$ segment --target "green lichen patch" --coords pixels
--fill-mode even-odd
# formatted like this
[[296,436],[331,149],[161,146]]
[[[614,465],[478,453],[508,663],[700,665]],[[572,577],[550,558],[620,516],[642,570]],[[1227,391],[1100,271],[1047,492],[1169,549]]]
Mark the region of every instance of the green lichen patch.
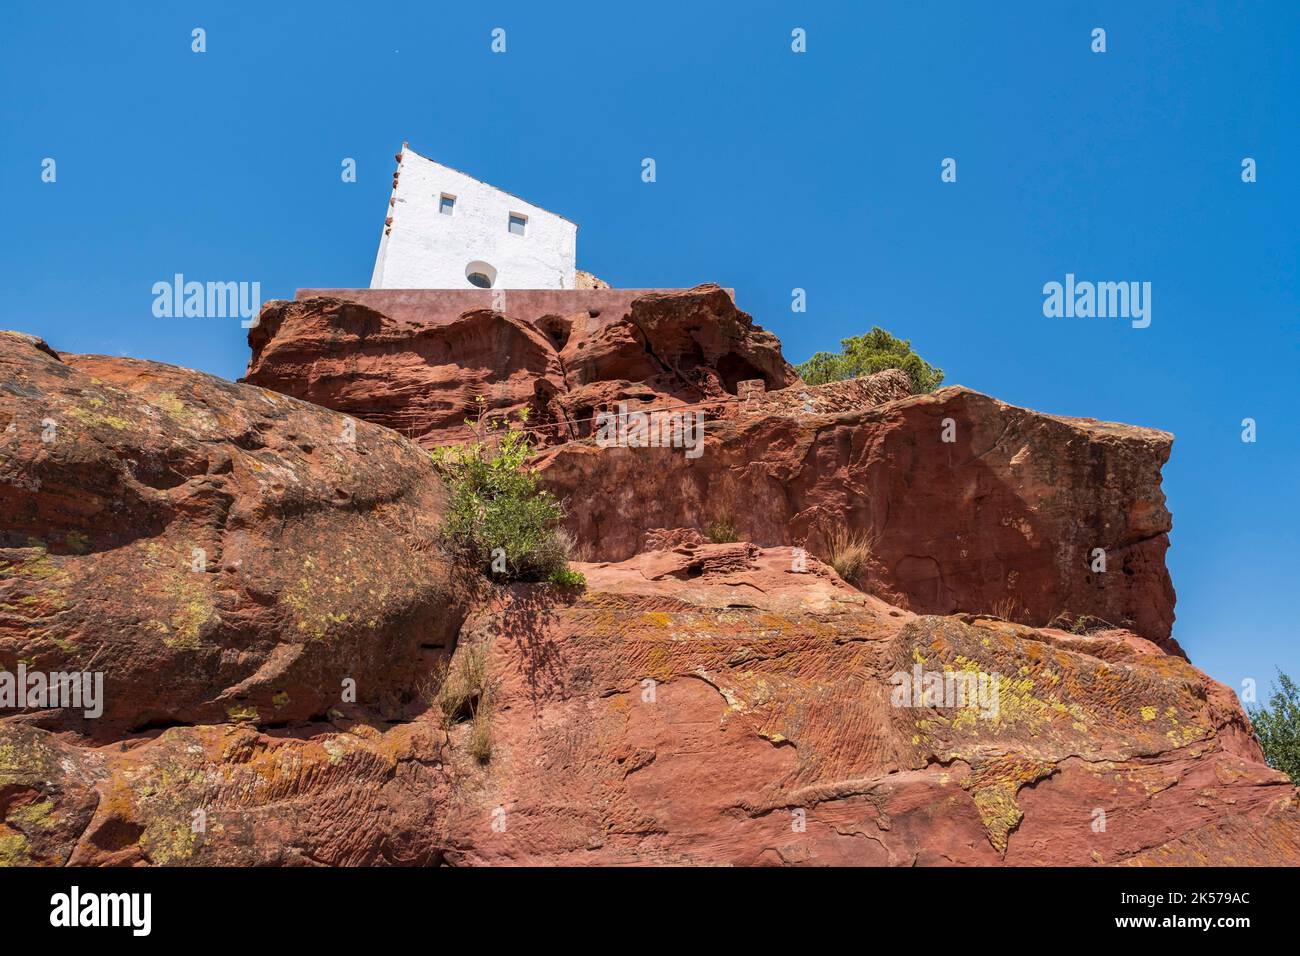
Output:
[[54,824],[53,812],[54,806],[51,800],[47,799],[27,804],[9,812],[6,822],[19,827],[26,831],[42,829],[47,829]]
[[91,409],[74,406],[66,411],[66,415],[89,428],[105,427],[120,431],[132,429],[132,422],[119,416],[104,413]]
[[12,833],[6,834],[0,833],[0,867],[11,867],[24,866],[30,864],[30,849],[26,837],[18,833]]
[[979,764],[962,783],[962,787],[970,792],[992,846],[1001,854],[1005,853],[1011,832],[1017,828],[1024,817],[1015,798],[1021,788],[1045,778],[1056,772],[1056,767],[1051,763],[1008,755]]

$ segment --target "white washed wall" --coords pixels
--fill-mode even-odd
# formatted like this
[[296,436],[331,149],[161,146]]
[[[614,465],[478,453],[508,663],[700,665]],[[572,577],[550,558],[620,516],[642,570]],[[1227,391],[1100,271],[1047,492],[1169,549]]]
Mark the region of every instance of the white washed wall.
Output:
[[[485,262],[496,270],[495,289],[571,289],[575,288],[577,226],[572,222],[404,148],[401,155],[400,174],[388,214],[392,217],[391,230],[381,240],[370,284],[371,288],[473,288],[466,275],[470,262]],[[508,217],[512,213],[528,216],[525,236],[508,232]],[[440,213],[440,196],[445,193],[456,197],[453,215]]]

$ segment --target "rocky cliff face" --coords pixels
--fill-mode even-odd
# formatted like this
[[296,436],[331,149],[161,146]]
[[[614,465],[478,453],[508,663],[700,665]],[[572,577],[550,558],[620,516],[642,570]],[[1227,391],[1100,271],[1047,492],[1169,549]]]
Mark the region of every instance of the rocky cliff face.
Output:
[[782,388],[798,381],[775,337],[761,329],[716,285],[636,299],[628,312],[548,314],[529,321],[488,309],[471,311],[444,325],[397,321],[363,305],[333,298],[268,303],[249,335],[252,354],[245,381],[393,428],[426,446],[466,439],[464,420],[476,396],[484,395],[493,414],[528,409],[541,442],[560,442],[591,433],[593,412],[624,400],[675,406],[736,395],[739,381],[761,379],[770,388]]
[[[539,461],[546,484],[581,504],[571,515],[572,532],[600,559],[623,560],[641,551],[655,529],[703,528],[721,519],[735,526],[740,538],[765,546],[802,545],[826,557],[835,531],[846,529],[871,543],[869,566],[859,584],[902,607],[924,613],[997,610],[1006,618],[1037,625],[1085,614],[1161,642],[1170,637],[1175,597],[1164,562],[1171,521],[1160,487],[1160,469],[1168,457],[1172,436],[1153,430],[1036,414],[959,387],[835,414],[776,408],[719,421],[707,431],[706,450],[697,460],[652,449],[596,447],[592,442],[571,442],[549,450]],[[1106,572],[1093,571],[1096,548],[1105,555]]]
[[[426,329],[337,298],[269,304],[251,339],[250,386],[139,360],[59,354],[32,337],[0,332],[0,666],[6,672],[100,672],[103,712],[36,706],[0,707],[0,864],[945,864],[1300,863],[1300,812],[1293,784],[1266,766],[1234,694],[1193,668],[1169,638],[1174,596],[1163,561],[1170,521],[1159,483],[1171,436],[1147,429],[1037,414],[957,387],[912,397],[896,373],[814,389],[798,383],[775,342],[714,287],[636,300],[623,315],[518,317],[481,310]],[[477,393],[498,410],[533,409],[544,481],[568,500],[587,589],[466,587],[435,548],[444,494],[420,446],[456,441]],[[597,447],[587,419],[619,402],[706,412],[703,454],[689,459],[680,448]],[[446,670],[478,674],[480,722],[433,691]],[[864,567],[848,582],[826,563],[837,529],[871,545]],[[740,540],[709,543],[719,524]]]

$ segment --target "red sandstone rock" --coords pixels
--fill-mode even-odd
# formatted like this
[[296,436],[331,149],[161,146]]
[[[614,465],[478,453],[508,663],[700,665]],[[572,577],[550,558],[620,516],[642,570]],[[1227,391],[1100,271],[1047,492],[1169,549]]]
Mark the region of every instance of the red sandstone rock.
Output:
[[73,711],[32,711],[20,719],[105,739],[155,725],[225,721],[231,713],[281,725],[318,717],[341,700],[343,680],[355,680],[356,700],[393,717],[408,707],[428,669],[426,646],[449,644],[461,619],[447,596],[447,572],[434,547],[444,494],[423,452],[391,431],[270,392],[155,363],[98,356],[58,356],[35,340],[4,333],[0,339],[0,664],[11,672],[21,660],[32,671],[99,671],[105,675],[104,715],[90,720]]
[[[526,589],[470,618],[459,654],[483,641],[496,685],[492,715],[493,758],[457,785],[462,799],[448,816],[447,862],[466,864],[1059,864],[1272,862],[1300,860],[1300,818],[1294,786],[1264,764],[1231,692],[1149,642],[1118,631],[1083,637],[982,618],[916,617],[849,588],[814,558],[799,575],[792,550],[734,543],[643,554],[619,564],[582,565],[591,587],[574,600],[549,601]],[[980,671],[1001,676],[996,716],[961,708],[892,706],[890,676],[917,666],[929,671]]]
[[468,312],[450,324],[412,329],[358,304],[329,299],[315,299],[302,302],[268,302],[257,325],[248,331],[253,353],[246,381],[392,428],[418,441],[433,444],[451,437],[466,438],[465,418],[475,415],[475,397],[486,395],[490,412],[502,413],[530,407],[539,419],[549,411],[552,397],[564,389],[564,374],[554,347],[536,328],[490,310]]
[[240,865],[426,865],[439,862],[443,842],[439,824],[446,814],[450,776],[441,763],[447,738],[432,718],[386,728],[340,717],[331,725],[260,733],[245,724],[173,728],[149,738],[92,749],[73,745],[46,732],[0,722],[0,865]]
[[740,380],[761,379],[771,388],[783,388],[798,380],[791,367],[782,359],[779,341],[770,333],[753,326],[750,317],[736,308],[727,292],[715,286],[704,286],[684,292],[648,295],[633,301],[628,315],[619,318],[602,316],[598,323],[580,315],[554,320],[564,323],[561,356],[571,389],[607,380],[649,385],[654,391],[688,401],[736,394]]
[[[407,724],[384,728],[344,717],[288,732],[258,732],[247,726],[178,728],[120,747],[81,748],[32,728],[0,722],[0,844],[25,863],[212,865],[538,864],[1039,865],[1294,863],[1300,856],[1300,818],[1294,786],[1264,765],[1231,692],[1140,637],[1117,631],[1078,635],[981,618],[916,617],[851,588],[813,558],[801,574],[793,550],[736,543],[646,553],[624,563],[581,565],[591,585],[581,596],[518,586],[468,620],[457,655],[485,646],[492,752],[484,763],[468,755],[468,722],[442,732],[436,707]],[[941,706],[895,707],[890,677],[918,665],[931,672],[975,670],[1000,677],[997,713]],[[203,813],[203,832],[193,832],[195,810]]]
[[678,404],[734,395],[738,380],[759,377],[776,389],[798,380],[781,355],[779,342],[736,308],[729,294],[715,285],[697,289],[638,297],[627,308],[569,314],[547,313],[524,320],[510,314],[511,293],[505,293],[505,312],[472,310],[448,321],[394,320],[362,304],[331,298],[268,302],[248,337],[253,350],[246,381],[390,427],[428,446],[467,439],[464,420],[475,413],[475,396],[486,395],[490,413],[513,413],[527,406],[534,426],[552,426],[538,436],[542,443],[590,433],[593,413],[627,398],[658,404]]
[[[898,371],[817,387],[799,385],[772,335],[754,327],[722,288],[702,287],[688,292],[637,296],[623,312],[544,314],[526,321],[482,310],[448,321],[392,320],[366,307],[332,299],[270,304],[249,337],[254,349],[248,380],[396,428],[427,444],[466,439],[463,421],[481,393],[494,413],[530,407],[539,443],[554,445],[540,460],[546,483],[563,498],[582,502],[570,518],[573,535],[597,559],[624,559],[644,549],[652,529],[697,529],[723,519],[761,545],[803,544],[827,556],[830,536],[839,528],[874,542],[866,585],[895,603],[926,613],[994,611],[1027,623],[1046,624],[1062,614],[1086,615],[1165,641],[1171,633],[1174,595],[1163,562],[1170,520],[1160,488],[1160,468],[1168,456],[1170,436],[1153,430],[1040,415],[955,387],[907,400],[907,378]],[[711,424],[705,455],[694,460],[673,449],[596,448],[591,442],[556,443],[593,434],[595,414],[626,401],[630,408],[699,407]],[[742,403],[734,396],[741,381],[762,380],[766,391]],[[1106,551],[1106,573],[1091,571],[1096,548]],[[942,441],[946,420],[953,421],[953,442]]]
[[[834,530],[842,528],[871,542],[871,561],[863,586],[898,605],[923,613],[990,612],[1041,626],[1063,613],[1089,615],[1161,642],[1170,638],[1175,597],[1164,562],[1171,520],[1160,486],[1160,469],[1168,456],[1172,436],[1156,430],[1034,413],[955,386],[937,392],[837,415],[803,414],[800,405],[769,395],[774,411],[709,423],[704,454],[692,460],[675,448],[599,448],[591,441],[568,443],[548,450],[538,459],[544,483],[558,494],[582,500],[569,516],[570,531],[598,559],[623,560],[643,550],[652,529],[706,529],[713,520],[733,523],[741,538],[766,546],[800,544],[826,558]],[[1091,571],[1094,547],[1106,551],[1106,573]],[[786,389],[791,394],[815,395],[818,389]],[[952,443],[942,440],[950,419]]]
[[[574,440],[541,456],[546,481],[572,498],[575,530],[603,562],[583,564],[585,591],[518,585],[477,602],[464,625],[433,544],[443,499],[426,456],[396,433],[291,399],[151,362],[58,354],[31,337],[0,333],[0,666],[107,671],[107,709],[98,722],[58,711],[0,716],[0,865],[848,864],[911,865],[1295,864],[1300,861],[1300,810],[1294,785],[1266,766],[1234,694],[1193,668],[1167,639],[1174,598],[1162,562],[1169,522],[1158,482],[1170,436],[1150,430],[1035,414],[959,388],[899,400],[897,376],[763,393],[747,409],[719,403],[725,356],[775,354],[740,318],[700,332],[690,324],[724,308],[711,291],[646,306],[658,320],[579,329],[599,358],[562,362],[576,329],[479,312],[417,335],[360,306],[316,301],[269,308],[258,349],[265,374],[397,416],[428,442],[460,427],[416,383],[463,395],[457,374],[493,389],[494,408],[517,408],[562,380],[541,406],[571,422],[574,396],[647,393],[651,402],[707,398],[712,417],[705,456],[687,460],[680,449],[602,449]],[[893,677],[915,671],[997,677],[997,707],[896,706]],[[439,708],[437,663],[455,640],[451,669],[480,655],[485,672],[475,697],[490,741],[484,760],[473,756],[474,723]],[[876,538],[863,593],[817,559],[837,523]],[[331,334],[348,347],[368,391],[396,382],[385,404],[346,390],[347,370],[329,357]],[[1025,625],[1087,614],[1117,626],[1080,633]],[[704,530],[725,517],[747,541],[705,544]],[[1108,550],[1107,575],[1087,578],[1093,543]],[[356,678],[359,704],[338,703],[342,677]],[[638,331],[668,369],[649,372]],[[208,571],[190,572],[194,546],[206,550]],[[478,372],[456,371],[462,349]]]

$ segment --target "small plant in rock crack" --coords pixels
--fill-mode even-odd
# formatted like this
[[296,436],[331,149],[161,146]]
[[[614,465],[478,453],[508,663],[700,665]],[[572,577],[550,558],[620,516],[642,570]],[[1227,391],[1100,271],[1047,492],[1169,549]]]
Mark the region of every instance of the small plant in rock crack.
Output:
[[430,704],[436,704],[442,712],[444,729],[449,732],[457,725],[468,721],[471,725],[466,744],[466,751],[480,762],[486,762],[492,754],[491,721],[493,683],[488,666],[487,644],[482,642],[462,644],[448,662],[445,658],[434,667],[425,697]]
[[875,540],[875,536],[867,532],[851,532],[842,525],[828,535],[828,550],[827,563],[833,567],[842,580],[855,586],[859,586],[861,578],[868,569]]
[[581,588],[586,586],[586,578],[582,573],[570,568],[564,568],[552,572],[548,579],[551,583],[561,587],[574,588]]
[[467,752],[480,763],[485,763],[490,760],[493,750],[493,741],[491,733],[491,702],[489,697],[484,697],[475,711],[472,721],[469,739],[467,743]]
[[528,409],[521,410],[514,424],[507,418],[488,419],[485,398],[477,397],[478,420],[466,419],[475,436],[469,444],[434,450],[431,457],[448,490],[448,512],[442,534],[444,547],[460,562],[498,581],[549,581],[568,569],[572,541],[558,528],[565,515],[564,507],[550,492],[540,487],[536,472],[527,465],[532,449],[526,428]]
[[[1067,631],[1072,634],[1083,636],[1088,636],[1100,631],[1115,629],[1116,625],[1093,615],[1085,614],[1077,614],[1067,611],[1061,611],[1047,623],[1046,627]],[[1124,621],[1123,626],[1129,626],[1129,622]]]
[[1070,628],[1071,633],[1085,635],[1090,634],[1094,632],[1108,629],[1112,627],[1109,623],[1099,618],[1087,614],[1076,617]]
[[719,544],[736,542],[739,537],[738,530],[729,517],[722,516],[712,520],[706,525],[705,534],[712,543]]
[[1014,598],[1009,596],[1005,596],[992,604],[991,614],[995,617],[1008,622],[1015,623],[1017,619],[1017,604]]

